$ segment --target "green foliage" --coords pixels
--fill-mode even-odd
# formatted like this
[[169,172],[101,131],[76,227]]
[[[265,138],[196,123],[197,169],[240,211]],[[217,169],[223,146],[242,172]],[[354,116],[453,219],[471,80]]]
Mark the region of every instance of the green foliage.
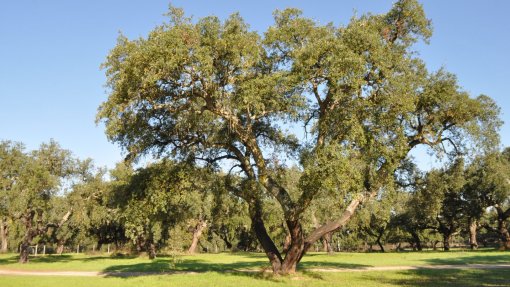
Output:
[[[413,50],[413,45],[420,39],[427,41],[431,36],[431,26],[420,4],[413,0],[400,0],[386,14],[354,16],[347,26],[323,25],[304,17],[297,8],[274,12],[274,23],[263,35],[252,31],[238,13],[223,21],[211,15],[193,23],[180,9],[171,9],[169,22],[156,27],[147,37],[131,40],[121,36],[102,67],[106,70],[109,97],[99,108],[96,120],[105,122],[107,138],[120,144],[133,160],[152,153],[159,157],[170,157],[178,161],[203,161],[240,172],[241,184],[234,189],[249,205],[250,216],[258,238],[271,260],[283,260],[270,237],[284,235],[264,225],[265,221],[281,220],[282,227],[292,233],[293,252],[305,252],[305,245],[321,237],[312,230],[307,240],[303,231],[307,209],[325,199],[337,203],[338,211],[323,219],[335,223],[316,228],[317,232],[331,232],[342,226],[332,215],[340,215],[345,208],[354,208],[360,203],[394,190],[394,174],[412,149],[418,145],[427,145],[440,154],[456,155],[493,149],[498,143],[499,109],[488,96],[471,97],[458,86],[455,76],[443,70],[429,72]],[[301,174],[297,193],[286,187],[280,171],[299,158]],[[307,137],[302,141],[298,135],[303,133],[289,127],[304,126]],[[279,262],[273,267],[297,265]],[[289,260],[300,260],[294,254]]]
[[206,220],[211,218],[210,214],[212,194],[209,190],[210,186],[209,182],[213,180],[210,170],[196,168],[185,163],[179,164],[165,160],[134,171],[124,165],[119,165],[113,173],[116,177],[117,182],[113,185],[111,208],[117,208],[127,237],[132,241],[139,251],[147,250],[152,243],[162,247],[170,237],[171,230],[179,224],[186,224],[193,225],[193,220]]

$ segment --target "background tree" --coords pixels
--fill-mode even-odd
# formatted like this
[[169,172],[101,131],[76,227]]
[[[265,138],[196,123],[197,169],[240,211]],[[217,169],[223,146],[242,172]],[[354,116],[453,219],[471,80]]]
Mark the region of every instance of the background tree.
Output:
[[[144,168],[128,173],[129,177],[124,184],[117,184],[114,191],[115,203],[120,210],[121,218],[126,229],[126,235],[132,240],[138,251],[147,251],[151,259],[155,258],[157,250],[169,239],[169,230],[177,224],[193,220],[197,225],[205,224],[209,219],[210,207],[207,203],[212,200],[212,193],[208,184],[212,177],[210,172],[205,169],[198,169],[186,163],[177,164],[169,160],[165,160],[160,162],[151,164]],[[194,252],[197,246],[203,229],[193,233],[190,244],[190,252]],[[194,224],[192,228],[198,228]]]
[[[474,99],[459,89],[454,76],[442,70],[431,74],[412,50],[412,45],[420,39],[427,39],[431,36],[430,22],[425,16],[421,5],[413,0],[400,0],[385,14],[356,17],[345,27],[322,25],[301,16],[301,12],[293,8],[275,12],[275,23],[263,36],[251,31],[239,15],[235,14],[222,23],[217,17],[206,17],[193,24],[179,9],[171,9],[169,22],[154,29],[147,37],[131,41],[122,36],[104,64],[110,89],[109,98],[99,107],[98,120],[105,121],[107,137],[125,148],[129,157],[135,158],[152,153],[161,157],[169,156],[177,160],[200,159],[210,163],[223,161],[239,172],[243,180],[236,193],[248,203],[252,227],[273,268],[274,273],[292,273],[308,248],[325,235],[339,229],[348,222],[360,204],[392,188],[393,173],[412,148],[421,144],[452,153],[464,150],[472,144],[497,145],[498,108],[490,98],[483,96]],[[339,215],[306,233],[303,227],[303,215],[318,194],[329,192],[337,196]],[[279,208],[286,228],[292,238],[283,255],[267,231],[264,217],[264,202],[270,198]],[[286,162],[299,160],[302,171],[299,194],[292,195],[278,178],[279,170]],[[307,137],[301,142],[289,127],[304,126]]]
[[57,228],[66,222],[69,218],[71,211],[69,210],[62,214],[58,222],[49,222],[48,211],[51,210],[51,199],[60,191],[64,188],[64,180],[73,173],[73,166],[74,162],[69,151],[62,149],[55,141],[51,141],[47,144],[42,144],[39,149],[29,154],[24,154],[23,159],[20,163],[19,172],[19,176],[14,184],[10,199],[12,211],[15,218],[20,220],[24,230],[20,250],[20,263],[28,263],[29,247],[37,236],[45,235],[49,228]]
[[21,143],[17,143],[9,141],[1,141],[0,144],[0,219],[0,252],[4,253],[8,251],[9,243],[9,230],[11,227],[13,219],[13,208],[12,206],[15,195],[15,190],[13,190],[16,183],[20,176],[22,164],[25,158],[24,151],[24,147]]
[[[482,208],[491,207],[495,211],[496,225],[495,231],[499,234],[501,246],[502,249],[510,249],[510,233],[508,229],[508,220],[510,217],[510,148],[506,148],[505,150],[499,153],[490,154],[475,161],[470,171],[469,191],[468,195],[475,208]],[[490,229],[492,228],[490,224],[485,226]]]

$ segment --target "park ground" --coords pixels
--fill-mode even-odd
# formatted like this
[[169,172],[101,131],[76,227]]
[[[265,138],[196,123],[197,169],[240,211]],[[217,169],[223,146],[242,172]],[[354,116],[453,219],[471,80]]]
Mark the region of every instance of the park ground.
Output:
[[[510,252],[490,251],[480,251],[373,253],[338,253],[331,255],[320,253],[308,254],[303,260],[297,274],[289,276],[273,276],[267,269],[268,265],[264,255],[255,253],[230,253],[162,256],[152,261],[144,257],[72,254],[32,257],[30,263],[22,265],[17,262],[17,254],[0,254],[0,273],[11,275],[0,275],[0,287],[17,286],[70,286],[74,287],[91,286],[222,286],[411,286],[510,286]],[[61,276],[70,271],[69,276]]]

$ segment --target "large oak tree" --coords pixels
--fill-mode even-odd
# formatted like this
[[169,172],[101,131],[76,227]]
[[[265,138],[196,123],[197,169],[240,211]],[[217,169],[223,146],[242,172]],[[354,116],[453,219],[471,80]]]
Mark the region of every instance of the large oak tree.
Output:
[[[345,26],[323,25],[302,16],[300,10],[290,9],[274,12],[275,23],[263,34],[252,31],[237,13],[222,21],[213,15],[194,22],[179,9],[171,8],[169,22],[157,27],[145,38],[130,40],[121,36],[104,64],[108,80],[109,98],[99,107],[98,120],[105,123],[108,138],[124,147],[131,159],[149,154],[181,160],[200,159],[239,172],[244,182],[234,190],[248,203],[252,227],[273,268],[274,273],[292,273],[309,247],[323,236],[344,226],[360,204],[391,188],[395,169],[414,147],[421,144],[449,152],[460,152],[476,143],[495,146],[498,108],[488,96],[473,98],[459,88],[455,76],[443,70],[430,73],[411,47],[420,39],[428,40],[431,35],[430,21],[426,18],[421,5],[414,0],[397,1],[387,14],[355,17]],[[338,215],[314,229],[306,232],[301,225],[304,213],[318,195],[327,193],[336,199]],[[264,223],[264,203],[269,197],[280,206],[291,240],[282,253],[269,235]],[[281,180],[281,167],[298,162],[302,171],[297,194],[289,192]]]

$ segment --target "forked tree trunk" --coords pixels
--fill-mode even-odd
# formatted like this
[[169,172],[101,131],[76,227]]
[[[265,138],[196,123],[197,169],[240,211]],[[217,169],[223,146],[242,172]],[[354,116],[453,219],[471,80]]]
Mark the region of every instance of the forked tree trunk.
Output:
[[436,246],[441,242],[439,240],[435,240],[432,245],[434,246],[432,246],[434,251],[437,251],[438,247]]
[[195,227],[193,231],[192,243],[191,244],[188,250],[188,253],[192,254],[196,253],[196,250],[202,233],[207,226],[207,221],[205,220],[200,220],[198,224]]
[[477,223],[476,219],[469,219],[469,226],[470,242],[470,246],[472,250],[476,250],[478,248],[477,237]]
[[250,215],[252,223],[252,227],[264,251],[270,262],[274,274],[291,274],[296,272],[297,265],[310,247],[318,240],[326,234],[337,230],[346,224],[351,218],[362,199],[353,199],[339,219],[328,222],[316,229],[306,238],[303,233],[302,227],[299,220],[286,220],[287,225],[291,237],[291,241],[284,259],[281,255],[274,243],[269,236],[265,227],[262,217],[262,206],[260,200],[253,200],[250,205]]
[[332,242],[332,232],[328,232],[330,233],[326,233],[322,238],[323,247],[323,251],[328,253],[329,254],[335,253],[334,252],[334,251],[331,244]]
[[297,265],[306,251],[305,248],[305,240],[301,224],[298,220],[291,221],[288,219],[287,224],[291,237],[291,242],[290,246],[282,263],[280,274],[291,274],[296,272]]
[[8,252],[8,229],[7,220],[1,219],[0,220],[0,253],[4,253]]

